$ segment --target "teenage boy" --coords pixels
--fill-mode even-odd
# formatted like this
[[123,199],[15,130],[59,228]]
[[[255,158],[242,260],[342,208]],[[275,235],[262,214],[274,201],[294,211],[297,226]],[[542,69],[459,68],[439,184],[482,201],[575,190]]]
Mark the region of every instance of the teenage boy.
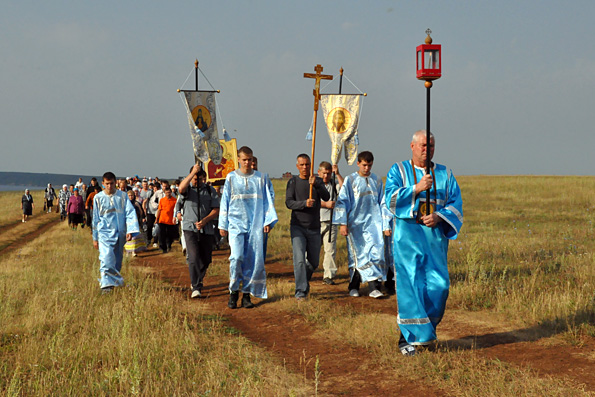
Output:
[[123,285],[124,281],[120,273],[122,265],[123,253],[125,242],[131,240],[133,235],[139,234],[139,227],[135,210],[125,193],[116,189],[116,176],[111,172],[106,172],[103,177],[104,190],[93,197],[93,247],[99,250],[100,270],[100,286],[103,293],[108,293],[115,287]]
[[230,281],[229,288],[230,294],[228,308],[236,309],[239,296],[240,284],[242,292],[242,308],[254,308],[250,295],[263,299],[267,298],[264,243],[265,237],[275,225],[278,219],[274,206],[274,196],[269,187],[272,186],[267,175],[253,169],[253,152],[248,146],[244,146],[239,149],[238,154],[240,169],[232,172],[227,175],[221,199],[219,218],[219,230],[222,237],[228,236],[231,254],[229,258],[230,264]]
[[383,185],[382,180],[371,172],[374,159],[373,154],[367,150],[359,154],[357,163],[359,170],[346,178],[340,192],[335,206],[333,224],[340,225],[340,234],[346,237],[350,272],[349,295],[353,297],[360,296],[359,289],[361,282],[367,282],[369,287],[369,297],[378,298],[384,296],[380,290],[382,280],[386,280],[387,269],[384,258],[384,235],[389,236],[391,232],[389,225],[391,215],[384,204]]

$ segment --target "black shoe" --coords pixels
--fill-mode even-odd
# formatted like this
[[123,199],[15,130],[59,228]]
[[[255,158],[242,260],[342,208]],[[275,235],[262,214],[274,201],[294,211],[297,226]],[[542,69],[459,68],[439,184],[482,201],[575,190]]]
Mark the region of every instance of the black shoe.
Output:
[[236,309],[237,308],[237,304],[239,297],[239,292],[237,291],[233,292],[231,292],[230,295],[228,303],[228,307],[232,309]]
[[255,306],[251,301],[250,295],[246,293],[244,293],[242,297],[242,307],[245,308],[254,308]]
[[330,278],[323,278],[323,283],[327,285],[335,285],[336,283]]

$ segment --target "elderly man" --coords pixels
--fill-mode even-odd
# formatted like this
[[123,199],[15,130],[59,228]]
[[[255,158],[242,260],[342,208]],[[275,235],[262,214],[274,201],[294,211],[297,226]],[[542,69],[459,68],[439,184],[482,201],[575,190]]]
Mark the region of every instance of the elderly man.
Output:
[[[436,328],[443,316],[449,290],[449,276],[447,266],[447,252],[450,239],[456,239],[463,222],[463,214],[461,192],[452,171],[442,165],[431,163],[431,173],[426,173],[426,158],[433,159],[435,139],[431,134],[429,146],[427,142],[426,131],[421,130],[414,133],[411,144],[412,160],[394,163],[387,176],[385,195],[385,203],[394,216],[394,261],[396,274],[398,313],[397,322],[401,331],[399,346],[402,354],[410,356],[416,354],[415,345],[428,345],[436,339]],[[429,201],[430,209],[429,214],[425,210]],[[429,200],[425,192],[430,189]]]

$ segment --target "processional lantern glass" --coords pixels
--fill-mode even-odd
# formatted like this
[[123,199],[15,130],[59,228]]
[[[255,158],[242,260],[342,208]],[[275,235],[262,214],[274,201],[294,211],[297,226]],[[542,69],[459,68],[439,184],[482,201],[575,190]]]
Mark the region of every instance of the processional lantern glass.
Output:
[[427,36],[425,40],[425,44],[419,45],[416,49],[417,54],[416,71],[416,75],[417,79],[429,81],[441,78],[441,45],[433,45],[431,36],[430,38],[431,31],[429,28],[426,32]]

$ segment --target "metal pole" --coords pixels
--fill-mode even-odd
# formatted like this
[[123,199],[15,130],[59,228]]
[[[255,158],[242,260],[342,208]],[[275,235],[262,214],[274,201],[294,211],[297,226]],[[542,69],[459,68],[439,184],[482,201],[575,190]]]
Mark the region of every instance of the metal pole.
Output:
[[[331,197],[331,201],[336,201],[337,196],[336,185],[336,180],[335,182],[336,177],[335,173],[333,170],[331,177],[331,184],[332,188]],[[331,243],[331,238],[333,230],[333,226],[332,224],[334,209],[331,210],[330,221],[330,228],[328,238],[328,242]],[[341,66],[340,71],[339,94],[342,94],[342,86],[343,74],[344,70]]]
[[197,59],[195,61],[195,91],[198,91],[198,65],[199,63]]
[[[431,142],[430,137],[430,94],[432,85],[432,81],[426,81],[427,94],[427,98],[426,129],[426,175],[431,175],[430,142]],[[426,190],[426,214],[424,215],[429,215],[431,213],[430,198],[431,187]]]

